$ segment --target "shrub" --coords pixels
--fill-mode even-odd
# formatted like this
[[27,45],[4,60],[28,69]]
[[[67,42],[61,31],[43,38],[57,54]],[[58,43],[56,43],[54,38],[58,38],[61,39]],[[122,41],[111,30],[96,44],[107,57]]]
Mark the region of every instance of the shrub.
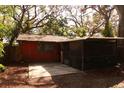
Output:
[[77,27],[79,28],[74,28],[73,31],[74,32],[77,34],[75,35],[81,37],[86,36],[86,28],[84,27]]
[[78,31],[77,32],[78,36],[82,37],[85,36],[86,36],[86,29],[84,28],[80,28],[76,30]]
[[6,68],[5,67],[4,65],[0,64],[0,72],[4,72]]
[[108,37],[113,37],[114,35],[113,36],[112,26],[110,24],[107,29],[104,29],[101,33],[103,36]]

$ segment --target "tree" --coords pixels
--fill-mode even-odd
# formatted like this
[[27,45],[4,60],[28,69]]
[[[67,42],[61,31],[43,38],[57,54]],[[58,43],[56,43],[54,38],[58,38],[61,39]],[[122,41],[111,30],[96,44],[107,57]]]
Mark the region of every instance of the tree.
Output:
[[[119,37],[124,37],[124,13],[123,9],[124,11],[124,6],[122,5],[116,5],[116,8],[119,15],[119,21],[118,34]],[[119,41],[118,44],[119,50],[119,54],[121,61],[124,61],[124,57],[123,59],[124,53],[124,41],[122,40],[117,40]]]
[[111,24],[110,23],[110,19],[112,12],[114,8],[114,6],[105,5],[103,6],[98,5],[98,6],[92,8],[95,10],[101,15],[103,16],[104,20],[104,25],[105,23],[104,29],[104,33],[103,31],[104,36],[113,36],[112,31]]
[[122,5],[116,5],[116,8],[119,15],[119,25],[118,29],[119,27],[118,32],[119,33],[118,36],[123,37],[124,37],[124,15],[123,17],[124,13],[123,9],[124,11],[124,6]]
[[2,41],[3,37],[7,37],[11,36],[11,34],[12,30],[15,25],[15,23],[13,19],[11,17],[12,9],[11,11],[11,6],[0,6],[0,29],[1,33],[0,31],[0,37]]
[[88,10],[91,8],[86,6],[87,5],[84,5],[80,6],[82,5],[78,6],[73,6],[67,5],[69,6],[64,6],[64,10],[66,14],[66,18],[69,26],[69,31],[67,33],[68,35],[73,33],[74,36],[78,36],[81,37],[86,36],[86,32],[88,32],[89,31],[88,24],[87,24],[90,19],[90,14],[93,12]]
[[13,6],[11,7],[13,11],[12,11],[13,13],[12,18],[15,20],[16,24],[15,29],[13,31],[12,36],[10,41],[10,45],[12,45],[12,43],[15,39],[16,38],[18,37],[19,33],[28,33],[33,29],[37,28],[42,27],[46,24],[46,20],[45,22],[44,20],[49,17],[52,12],[48,11],[50,12],[46,12],[45,10],[45,6],[41,6],[31,5],[33,6],[29,5],[21,5],[23,6],[19,5],[21,6]]
[[17,5],[13,6],[1,6],[0,10],[1,8],[0,12],[3,16],[3,25],[5,22],[6,17],[8,14],[10,18],[11,16],[11,20],[12,18],[15,24],[15,26],[12,32],[12,35],[10,41],[10,45],[12,45],[12,42],[16,39],[14,38],[18,37],[19,33],[30,33],[33,29],[42,27],[46,24],[48,20],[46,20],[53,12],[51,10],[47,10],[46,7],[47,6],[43,6],[29,5]]
[[63,35],[63,33],[67,27],[67,23],[68,25],[66,17],[63,16],[64,9],[63,8],[65,7],[61,6],[55,5],[51,5],[47,7],[48,9],[52,11],[52,14],[47,18],[48,22],[47,20],[46,26],[45,24],[41,29],[40,27],[40,34],[44,34],[57,35]]
[[[110,32],[110,20],[112,12],[114,8],[113,6],[96,6],[92,5],[90,6],[86,5],[78,6],[71,6],[67,5],[63,6],[53,5],[44,6],[28,5],[17,5],[15,6],[2,6],[1,10],[1,14],[4,16],[2,21],[5,25],[7,19],[6,16],[8,16],[12,18],[14,24],[12,32],[10,41],[10,45],[12,45],[12,42],[18,37],[19,33],[29,33],[36,32],[36,30],[40,30],[40,34],[54,34],[63,35],[63,33],[67,32],[66,30],[71,30],[78,36],[84,36],[80,34],[86,32],[91,36],[95,33],[99,32],[100,30],[98,29],[104,25],[105,30],[103,31],[107,31]],[[111,36],[111,33],[109,33],[108,36]],[[74,25],[69,25],[72,24]],[[77,28],[77,32],[76,30]],[[71,31],[67,31],[69,32]],[[100,18],[97,18],[98,17]]]
[[3,58],[4,54],[4,43],[2,42],[3,38],[11,36],[12,29],[14,26],[14,21],[11,17],[11,6],[0,6],[0,60],[2,56]]
[[83,27],[84,23],[84,20],[85,18],[89,13],[86,12],[88,8],[85,7],[85,5],[79,6],[75,6],[67,5],[69,6],[65,6],[65,11],[67,14],[66,18],[67,18],[68,21],[72,21],[78,29],[78,27]]
[[92,16],[92,21],[90,20],[86,22],[88,23],[86,23],[88,27],[89,29],[90,27],[89,32],[89,36],[92,36],[96,33],[100,33],[103,28],[102,25],[103,27],[104,22],[103,18],[98,12],[94,12]]
[[10,13],[11,9],[10,6],[5,6],[7,5],[3,6],[0,6],[0,13],[2,17],[1,19],[3,20],[1,22],[4,26],[6,23],[6,18],[10,16],[11,15],[11,11]]

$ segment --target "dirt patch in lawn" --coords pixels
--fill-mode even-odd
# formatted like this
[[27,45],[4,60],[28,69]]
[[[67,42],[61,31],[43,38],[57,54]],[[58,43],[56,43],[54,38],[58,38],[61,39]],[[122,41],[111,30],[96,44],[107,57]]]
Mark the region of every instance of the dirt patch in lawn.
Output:
[[39,78],[29,79],[28,72],[28,65],[24,66],[8,65],[6,71],[2,73],[0,73],[0,87],[3,88],[37,88],[47,88],[52,87],[69,88],[97,88],[102,87],[100,88],[117,87],[124,87],[124,65],[122,65],[119,67],[114,67],[102,69],[92,70],[84,72],[69,74],[56,76],[50,77],[45,77]]

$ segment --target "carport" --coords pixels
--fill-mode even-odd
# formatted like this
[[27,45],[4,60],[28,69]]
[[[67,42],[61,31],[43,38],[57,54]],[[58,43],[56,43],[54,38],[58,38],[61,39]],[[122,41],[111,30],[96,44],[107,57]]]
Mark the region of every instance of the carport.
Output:
[[105,67],[116,65],[116,62],[117,64],[119,58],[118,53],[118,40],[124,39],[121,37],[102,37],[98,38],[94,37],[89,37],[77,38],[71,39],[66,37],[60,36],[42,35],[37,35],[21,34],[17,39],[18,43],[19,42],[21,53],[22,59],[26,62],[33,63],[37,62],[42,63],[48,62],[46,63],[53,63],[55,62],[68,65],[69,66],[77,69],[84,70],[100,68]]

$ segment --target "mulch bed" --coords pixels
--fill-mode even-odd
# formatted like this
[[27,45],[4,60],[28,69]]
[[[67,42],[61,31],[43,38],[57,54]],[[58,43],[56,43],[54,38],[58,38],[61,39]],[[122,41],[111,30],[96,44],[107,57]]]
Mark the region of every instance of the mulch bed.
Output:
[[102,69],[92,70],[84,72],[73,74],[64,75],[51,77],[39,78],[35,78],[29,79],[28,74],[28,65],[8,65],[6,70],[5,71],[5,72],[0,73],[0,87],[3,88],[47,88],[52,87],[69,88],[97,88],[102,87],[100,88],[117,87],[124,87],[124,65],[122,65],[119,67],[114,67]]

